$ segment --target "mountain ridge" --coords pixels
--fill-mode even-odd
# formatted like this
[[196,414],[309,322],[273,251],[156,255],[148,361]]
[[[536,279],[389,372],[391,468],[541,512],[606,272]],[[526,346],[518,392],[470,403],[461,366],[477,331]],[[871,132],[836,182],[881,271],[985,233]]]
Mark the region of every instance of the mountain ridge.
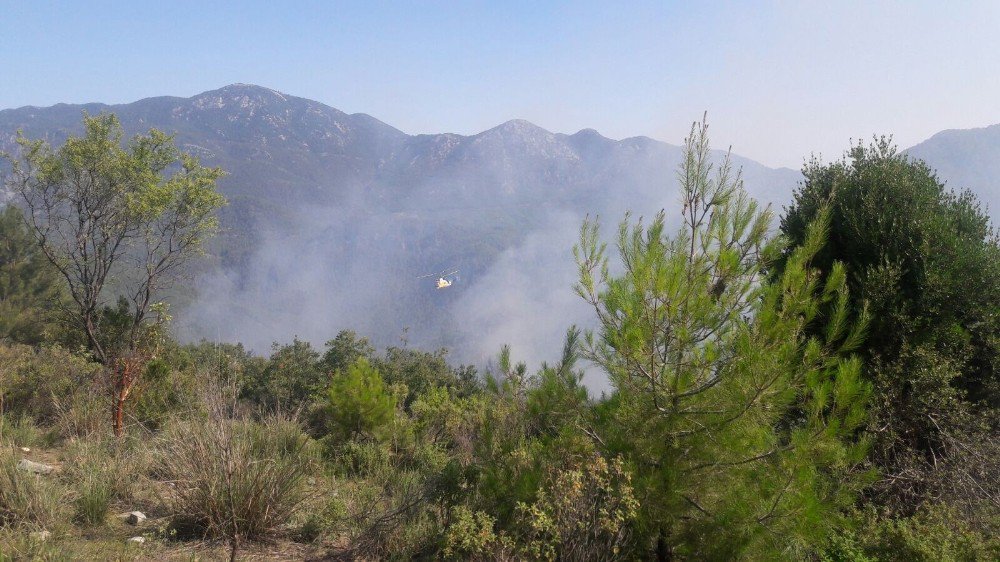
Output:
[[[496,352],[498,343],[513,343],[528,360],[545,359],[545,350],[558,348],[567,325],[586,321],[571,296],[575,272],[570,251],[584,216],[621,217],[627,209],[648,216],[677,203],[676,170],[682,159],[682,147],[640,136],[614,140],[588,128],[569,134],[552,132],[523,119],[513,119],[472,135],[446,133],[410,135],[365,113],[349,114],[319,102],[254,85],[234,84],[188,97],[158,96],[124,104],[77,104],[0,110],[0,150],[11,149],[16,129],[56,144],[81,130],[81,110],[116,112],[128,136],[154,127],[175,135],[178,146],[229,172],[218,184],[230,203],[219,213],[222,230],[196,271],[195,293],[175,296],[179,332],[184,339],[223,338],[243,341],[259,352],[293,333],[320,344],[347,327],[370,336],[377,345],[393,345],[404,332],[414,345],[455,348],[459,359],[477,363]],[[786,168],[773,169],[734,154],[733,163],[742,169],[749,193],[773,205],[788,200],[800,173]],[[415,276],[448,268],[461,269],[461,278],[447,291],[428,290]],[[467,326],[474,326],[484,337],[468,338]]]

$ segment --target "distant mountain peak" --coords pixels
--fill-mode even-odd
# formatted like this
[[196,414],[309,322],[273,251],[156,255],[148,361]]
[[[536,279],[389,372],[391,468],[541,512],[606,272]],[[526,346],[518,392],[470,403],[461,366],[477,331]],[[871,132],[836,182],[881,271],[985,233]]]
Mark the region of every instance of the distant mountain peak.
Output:
[[214,90],[207,91],[199,95],[215,93],[224,93],[232,95],[245,95],[249,94],[258,95],[272,95],[282,99],[286,99],[291,96],[277,90],[253,84],[243,83],[233,83]]
[[527,134],[551,134],[550,132],[524,119],[511,119],[483,133],[498,132],[506,134],[516,134],[520,135]]
[[191,98],[194,106],[199,109],[237,109],[253,111],[271,105],[286,104],[293,98],[276,90],[249,84],[235,83],[222,88],[201,93]]

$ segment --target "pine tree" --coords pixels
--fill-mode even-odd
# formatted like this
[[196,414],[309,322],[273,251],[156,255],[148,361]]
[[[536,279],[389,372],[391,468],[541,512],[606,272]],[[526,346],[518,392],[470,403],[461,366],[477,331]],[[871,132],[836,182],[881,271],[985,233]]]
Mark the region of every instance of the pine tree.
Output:
[[[727,155],[713,176],[705,122],[693,125],[679,176],[683,194],[683,225],[673,237],[666,234],[666,215],[661,211],[649,225],[626,216],[619,229],[617,242],[620,265],[612,268],[596,222],[585,221],[575,253],[581,271],[577,292],[595,308],[600,328],[587,334],[586,355],[607,371],[616,393],[602,409],[601,439],[610,454],[624,454],[635,471],[635,486],[642,503],[644,530],[661,560],[675,557],[720,558],[774,555],[817,542],[837,519],[838,508],[849,504],[863,479],[856,469],[866,448],[855,438],[869,389],[860,380],[860,362],[845,355],[861,341],[865,321],[849,322],[844,268],[834,265],[824,286],[809,263],[824,240],[829,215],[823,213],[810,227],[806,242],[792,253],[781,278],[769,284],[764,274],[770,259],[781,252],[780,240],[767,240],[771,212],[749,199]],[[823,336],[808,337],[803,328],[815,320],[822,303],[832,303]]]
[[360,435],[370,434],[389,423],[394,417],[396,405],[396,397],[387,389],[381,376],[365,357],[359,357],[343,372],[338,371],[333,376],[329,392],[330,413],[336,430],[344,437],[354,437]]

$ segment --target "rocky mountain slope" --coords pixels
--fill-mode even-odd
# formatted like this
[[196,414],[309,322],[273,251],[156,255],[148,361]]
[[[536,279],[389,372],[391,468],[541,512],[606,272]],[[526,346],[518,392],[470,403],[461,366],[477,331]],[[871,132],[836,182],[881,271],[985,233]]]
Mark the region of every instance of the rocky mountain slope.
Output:
[[[583,216],[599,214],[613,226],[627,208],[646,216],[677,203],[675,171],[681,155],[680,147],[641,137],[613,141],[588,128],[571,135],[552,133],[523,120],[512,120],[476,135],[408,135],[366,114],[347,114],[324,104],[251,85],[236,84],[188,98],[158,97],[120,105],[89,104],[0,110],[0,150],[11,150],[16,131],[57,144],[80,128],[81,113],[115,112],[129,135],[155,127],[175,134],[178,146],[229,172],[219,185],[231,203],[220,213],[224,229],[198,273],[196,297],[178,298],[181,335],[243,340],[263,352],[273,339],[287,340],[295,334],[321,343],[342,328],[355,328],[385,345],[403,338],[418,344],[463,346],[470,329],[500,334],[482,341],[523,340],[526,348],[547,337],[534,333],[537,317],[562,315],[566,322],[552,321],[555,339],[578,312],[569,311],[573,280],[571,254],[573,236]],[[799,176],[795,170],[770,168],[736,156],[751,194],[765,202],[786,202]],[[415,276],[447,268],[460,268],[458,281],[450,291],[436,291]],[[463,358],[474,360],[496,349],[459,350]],[[539,310],[510,311],[527,301]]]
[[927,140],[908,149],[906,153],[914,157],[922,159],[936,169],[940,178],[944,180],[949,187],[971,189],[987,205],[996,225],[1000,223],[1000,160],[1000,123],[988,127],[960,130],[947,130],[936,134]]

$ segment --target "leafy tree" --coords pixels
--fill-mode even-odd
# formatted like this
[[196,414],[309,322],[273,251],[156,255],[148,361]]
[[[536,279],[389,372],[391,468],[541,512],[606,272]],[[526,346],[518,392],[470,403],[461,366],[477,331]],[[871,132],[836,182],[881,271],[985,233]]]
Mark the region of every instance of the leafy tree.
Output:
[[[673,237],[666,234],[666,217],[661,211],[648,226],[627,216],[618,232],[619,267],[612,269],[596,223],[584,222],[576,255],[580,270],[578,293],[596,309],[600,328],[587,336],[586,355],[607,371],[616,394],[602,413],[607,425],[597,427],[607,455],[623,455],[635,471],[634,484],[642,503],[642,525],[661,560],[679,556],[716,559],[787,556],[821,541],[863,482],[852,470],[864,459],[865,446],[854,438],[863,417],[867,388],[860,380],[860,361],[844,357],[861,339],[863,323],[849,325],[844,269],[834,265],[825,284],[810,263],[824,241],[827,216],[821,213],[809,227],[805,243],[790,253],[783,276],[767,284],[763,270],[781,246],[766,237],[771,213],[747,198],[739,176],[725,157],[713,178],[705,123],[692,127],[680,173],[683,224]],[[825,332],[809,338],[802,333],[824,302],[836,312],[825,320]]]
[[476,374],[474,369],[466,368],[453,369],[447,362],[447,351],[442,349],[435,352],[428,352],[405,348],[391,347],[386,350],[384,357],[377,358],[374,363],[389,385],[404,384],[408,392],[403,405],[409,407],[417,395],[424,393],[432,388],[440,386],[456,389],[460,395],[467,395],[476,389]]
[[1000,457],[986,447],[998,436],[995,410],[1000,404],[1000,243],[988,217],[971,193],[948,191],[926,164],[897,153],[890,140],[882,138],[867,146],[859,143],[840,161],[826,165],[814,160],[803,169],[805,180],[780,226],[793,245],[804,241],[808,224],[825,208],[830,208],[830,233],[817,255],[816,265],[827,272],[836,260],[845,265],[855,311],[867,305],[873,318],[869,337],[862,347],[868,377],[875,386],[870,426],[875,440],[871,458],[884,474],[876,489],[878,501],[908,512],[930,496],[950,495],[963,498],[1000,497],[1000,482],[989,476],[1000,470]]
[[292,343],[283,346],[275,343],[272,348],[272,353],[268,361],[249,373],[241,391],[242,398],[248,399],[257,405],[269,409],[295,410],[307,405],[313,397],[322,395],[327,378],[319,361],[320,355],[308,341],[301,340],[296,337]]
[[9,338],[20,343],[35,344],[41,343],[54,326],[54,310],[62,294],[58,273],[45,258],[24,223],[22,212],[14,205],[8,205],[0,211],[0,339]]
[[360,357],[364,357],[371,360],[374,355],[375,351],[367,338],[358,336],[353,330],[343,330],[333,339],[325,343],[327,349],[322,358],[322,369],[328,372],[344,371]]
[[[84,136],[72,136],[56,150],[42,140],[30,140],[19,134],[20,157],[11,158],[12,171],[8,186],[20,197],[29,229],[42,252],[67,284],[74,324],[86,335],[88,348],[96,360],[106,366],[113,390],[113,425],[116,435],[122,435],[124,404],[146,360],[154,354],[160,325],[167,320],[163,307],[155,298],[217,228],[215,212],[225,201],[214,188],[223,171],[201,166],[195,157],[178,152],[171,136],[153,129],[122,146],[123,130],[114,114],[84,115]],[[115,318],[128,321],[123,330],[107,331],[105,307],[117,297],[123,299],[126,315]]]
[[341,435],[349,437],[370,434],[389,423],[394,417],[396,405],[396,398],[387,388],[377,369],[372,366],[366,358],[360,357],[344,371],[334,373],[329,390],[329,401],[331,417],[336,428]]

